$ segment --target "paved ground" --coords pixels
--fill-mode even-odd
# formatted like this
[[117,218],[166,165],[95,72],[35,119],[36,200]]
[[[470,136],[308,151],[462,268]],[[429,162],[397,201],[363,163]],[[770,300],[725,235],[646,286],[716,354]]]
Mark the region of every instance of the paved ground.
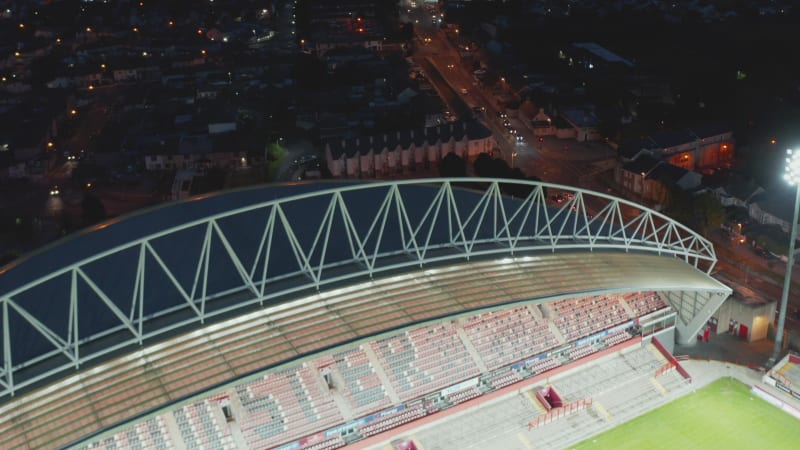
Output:
[[752,343],[748,343],[739,337],[727,334],[712,335],[709,342],[699,342],[691,347],[676,345],[674,355],[689,355],[692,359],[710,360],[737,363],[745,366],[749,365],[764,366],[771,355],[773,350],[773,340],[763,340]]

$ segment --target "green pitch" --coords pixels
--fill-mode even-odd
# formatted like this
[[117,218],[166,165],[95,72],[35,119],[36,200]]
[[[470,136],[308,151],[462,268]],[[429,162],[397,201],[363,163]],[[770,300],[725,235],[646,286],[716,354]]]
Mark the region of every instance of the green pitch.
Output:
[[576,445],[576,449],[698,449],[702,450],[719,449],[787,449],[800,447],[800,421],[753,395],[745,384],[731,378],[723,378],[695,392]]

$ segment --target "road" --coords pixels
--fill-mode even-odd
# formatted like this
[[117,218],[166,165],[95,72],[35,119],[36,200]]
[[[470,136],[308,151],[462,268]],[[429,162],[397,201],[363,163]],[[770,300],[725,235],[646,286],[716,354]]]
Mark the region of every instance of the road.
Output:
[[[480,120],[493,132],[501,156],[512,167],[518,167],[527,175],[534,175],[547,182],[569,185],[575,185],[577,181],[591,185],[586,187],[605,191],[601,184],[593,182],[593,176],[585,176],[591,171],[586,168],[593,163],[615,157],[613,150],[603,144],[580,144],[574,141],[567,143],[563,140],[548,136],[540,143],[529,125],[513,117],[506,118],[524,139],[524,143],[517,143],[515,136],[508,131],[498,113],[502,112],[495,97],[506,93],[508,87],[501,81],[498,88],[488,89],[481,86],[473,78],[472,65],[463,63],[460,51],[440,28],[431,21],[431,13],[420,7],[405,10],[408,17],[416,22],[417,48],[412,59],[424,69],[428,78],[453,113],[461,119],[475,117]],[[590,152],[578,150],[582,146],[591,145]],[[473,112],[474,107],[485,109],[482,113]]]

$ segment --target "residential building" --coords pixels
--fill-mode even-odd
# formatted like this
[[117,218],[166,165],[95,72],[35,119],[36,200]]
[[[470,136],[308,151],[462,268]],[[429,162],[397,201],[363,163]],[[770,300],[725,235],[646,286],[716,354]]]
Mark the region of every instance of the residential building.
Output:
[[700,187],[702,180],[702,175],[657,159],[648,154],[643,154],[631,161],[617,165],[615,172],[615,181],[628,192],[638,196],[638,200],[662,205],[667,202],[671,190],[676,189],[688,192],[694,191]]
[[598,140],[602,139],[598,129],[600,124],[600,120],[595,114],[593,108],[589,107],[577,107],[573,108],[564,108],[559,111],[560,116],[575,130],[575,139],[580,142],[592,140]]
[[654,133],[647,137],[623,142],[618,151],[620,158],[624,161],[629,161],[634,159],[643,152],[648,153],[656,158],[674,165],[693,171],[723,167],[732,163],[735,150],[735,143],[731,129],[721,125],[705,125],[673,131]]
[[328,167],[332,175],[336,177],[368,178],[407,173],[430,167],[451,152],[471,162],[481,153],[491,153],[496,144],[491,131],[477,121],[447,123],[429,128],[405,130],[390,134],[331,140],[325,144],[325,151]]

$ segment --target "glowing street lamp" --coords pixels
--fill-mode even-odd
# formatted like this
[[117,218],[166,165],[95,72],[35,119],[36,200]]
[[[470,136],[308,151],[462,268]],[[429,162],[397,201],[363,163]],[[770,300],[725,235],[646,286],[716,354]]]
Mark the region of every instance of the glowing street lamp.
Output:
[[781,352],[788,298],[794,260],[795,245],[795,241],[797,237],[797,230],[798,214],[800,210],[800,151],[794,151],[790,149],[787,152],[786,164],[784,178],[789,184],[795,187],[795,199],[789,246],[789,250],[782,294],[773,354],[769,362],[774,365],[777,362]]
[[642,179],[641,186],[641,203],[644,203],[645,190],[646,172],[642,171],[644,172],[641,172],[641,181]]

